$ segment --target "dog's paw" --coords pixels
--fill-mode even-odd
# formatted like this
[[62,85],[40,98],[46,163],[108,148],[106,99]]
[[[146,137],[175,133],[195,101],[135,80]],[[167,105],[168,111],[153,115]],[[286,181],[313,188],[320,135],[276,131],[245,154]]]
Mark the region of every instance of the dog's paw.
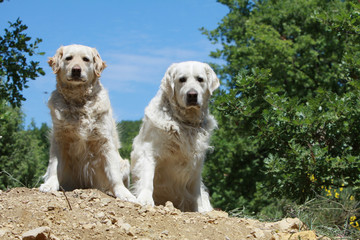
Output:
[[51,192],[58,191],[59,189],[59,185],[57,184],[58,185],[54,184],[45,183],[43,184],[39,187],[39,190],[42,192]]
[[120,186],[122,187],[117,187],[114,191],[114,195],[118,198],[122,200],[132,202],[137,203],[137,199],[136,198],[125,186]]
[[147,190],[143,190],[143,192],[142,190],[137,198],[138,203],[140,203],[142,205],[148,205],[155,206],[154,201],[152,197],[152,192]]

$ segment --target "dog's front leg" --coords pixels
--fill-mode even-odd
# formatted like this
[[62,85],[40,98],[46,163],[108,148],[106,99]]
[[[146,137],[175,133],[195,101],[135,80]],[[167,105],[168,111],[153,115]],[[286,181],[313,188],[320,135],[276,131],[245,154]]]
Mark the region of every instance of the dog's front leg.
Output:
[[212,206],[211,205],[208,192],[207,193],[205,185],[201,182],[200,187],[200,193],[197,200],[198,210],[200,212],[208,212],[213,210]]
[[58,162],[59,152],[58,145],[55,140],[53,136],[52,135],[51,143],[49,164],[46,173],[43,178],[44,178],[45,182],[39,187],[39,190],[43,192],[48,192],[60,190],[59,189],[58,167]]
[[110,191],[118,198],[122,200],[133,202],[137,202],[135,197],[125,186],[123,180],[125,177],[126,179],[129,174],[129,169],[130,169],[128,161],[124,162],[126,161],[122,159],[121,158],[119,154],[116,150],[111,150],[106,157],[107,159],[105,162],[105,173],[108,179],[109,183],[111,187]]
[[135,193],[137,197],[138,202],[143,205],[149,205],[154,206],[153,193],[154,188],[153,183],[155,171],[155,161],[153,156],[149,156],[144,154],[138,158],[135,164],[132,169],[133,176],[137,179],[134,185]]

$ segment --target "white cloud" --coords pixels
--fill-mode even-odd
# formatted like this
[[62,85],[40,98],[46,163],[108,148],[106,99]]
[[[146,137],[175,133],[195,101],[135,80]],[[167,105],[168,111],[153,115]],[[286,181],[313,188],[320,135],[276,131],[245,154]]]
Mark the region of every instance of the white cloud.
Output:
[[204,56],[204,53],[200,54],[196,51],[179,49],[165,48],[161,49],[149,50],[149,49],[141,51],[144,54],[109,53],[102,54],[102,58],[106,61],[108,66],[102,74],[102,80],[107,87],[114,91],[127,92],[132,91],[133,83],[142,83],[153,84],[158,86],[166,70],[172,63],[189,60],[202,60],[197,58],[197,56]]

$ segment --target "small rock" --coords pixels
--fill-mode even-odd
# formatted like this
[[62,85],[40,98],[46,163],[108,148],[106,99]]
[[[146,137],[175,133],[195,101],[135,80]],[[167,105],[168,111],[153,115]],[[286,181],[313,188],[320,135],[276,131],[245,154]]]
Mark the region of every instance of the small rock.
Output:
[[[95,196],[91,196],[88,201],[90,202],[91,201],[98,202],[99,200],[100,199]],[[81,195],[80,198],[82,197]]]
[[147,212],[147,207],[146,206],[142,206],[141,208],[137,210],[138,212],[138,213],[142,215],[142,214]]
[[95,218],[102,219],[105,217],[105,213],[103,212],[97,212],[99,213],[95,213]]
[[169,235],[169,231],[167,230],[163,230],[165,231],[161,232],[161,234],[168,236]]
[[158,207],[157,212],[163,215],[167,214],[166,213],[166,212],[164,208],[159,208]]
[[10,229],[5,227],[6,228],[1,228],[0,231],[0,237],[3,237],[6,233],[10,232]]
[[62,197],[63,196],[63,192],[57,191],[53,192],[51,192],[51,194],[57,197]]
[[149,205],[146,205],[146,212],[150,213],[153,217],[154,214],[155,216],[156,210],[153,206]]
[[316,235],[314,231],[301,231],[303,232],[298,232],[293,234],[292,236],[291,234],[290,240],[299,240],[297,239],[306,240],[311,240],[316,239]]
[[219,211],[213,210],[215,211],[207,212],[206,215],[208,215],[210,217],[215,219],[220,218],[226,218],[228,217],[228,213],[227,212]]
[[135,230],[132,226],[128,232],[127,230],[127,235],[132,236],[132,237],[135,236]]
[[52,211],[56,209],[55,208],[54,206],[48,206],[47,210],[48,208],[48,211]]
[[101,200],[101,205],[104,206],[108,206],[108,204],[113,200],[109,198],[104,198],[102,199]]
[[134,226],[133,228],[130,224],[126,223],[124,223],[119,226],[125,231],[127,235],[131,236],[135,236],[135,231]]
[[79,206],[82,210],[83,209],[87,207],[85,203],[83,202],[79,204]]
[[22,234],[22,239],[25,240],[46,240],[51,239],[50,236],[50,228],[48,227],[40,227],[26,232]]
[[112,221],[110,219],[106,219],[102,221],[101,222],[101,223],[107,225],[107,226],[111,226],[112,225]]
[[131,225],[127,223],[124,223],[119,226],[127,232],[130,230],[131,226]]
[[114,211],[109,211],[108,214],[112,216],[115,216],[116,215]]
[[94,229],[96,226],[96,224],[92,223],[88,223],[90,224],[86,224],[82,226],[82,228],[87,230]]
[[265,235],[263,231],[259,229],[253,229],[255,230],[250,233],[251,234],[256,238],[260,239],[264,239],[265,237]]
[[121,208],[125,208],[125,205],[123,201],[119,200],[117,202],[118,207]]
[[166,207],[170,209],[174,209],[174,206],[172,202],[171,201],[167,201],[165,204],[165,208]]
[[279,221],[274,224],[274,227],[278,228],[280,231],[284,232],[294,230],[300,230],[303,225],[303,223],[297,218],[286,218]]

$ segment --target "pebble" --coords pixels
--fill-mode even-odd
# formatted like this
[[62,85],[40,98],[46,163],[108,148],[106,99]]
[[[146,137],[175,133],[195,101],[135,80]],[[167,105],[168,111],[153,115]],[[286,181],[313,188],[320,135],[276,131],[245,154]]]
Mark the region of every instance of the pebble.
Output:
[[105,213],[103,212],[97,212],[99,213],[95,213],[95,217],[99,219],[101,219],[105,217]]
[[90,223],[83,225],[82,228],[88,230],[93,229],[97,226],[96,225],[95,223]]
[[56,210],[55,209],[55,207],[53,206],[48,206],[47,210],[50,211]]
[[164,231],[160,233],[163,234],[167,236],[169,235],[169,231],[168,230],[164,230]]
[[50,228],[48,227],[38,227],[40,228],[33,229],[26,232],[22,234],[22,239],[25,240],[45,240],[49,239],[50,232]]
[[10,229],[5,227],[6,228],[1,228],[0,231],[0,237],[3,237],[6,233],[10,232]]
[[227,212],[219,211],[214,210],[214,211],[207,212],[206,215],[207,215],[212,218],[216,219],[221,218],[226,218],[228,217],[228,213]]
[[131,225],[127,223],[123,223],[119,226],[126,231],[126,232],[130,230],[131,226]]
[[125,208],[125,206],[124,202],[120,201],[119,200],[117,204],[119,208]]
[[104,198],[102,199],[101,200],[101,206],[108,206],[108,204],[113,200],[109,198]]
[[51,194],[57,197],[62,197],[64,195],[63,192],[57,191],[55,192],[51,192]]

